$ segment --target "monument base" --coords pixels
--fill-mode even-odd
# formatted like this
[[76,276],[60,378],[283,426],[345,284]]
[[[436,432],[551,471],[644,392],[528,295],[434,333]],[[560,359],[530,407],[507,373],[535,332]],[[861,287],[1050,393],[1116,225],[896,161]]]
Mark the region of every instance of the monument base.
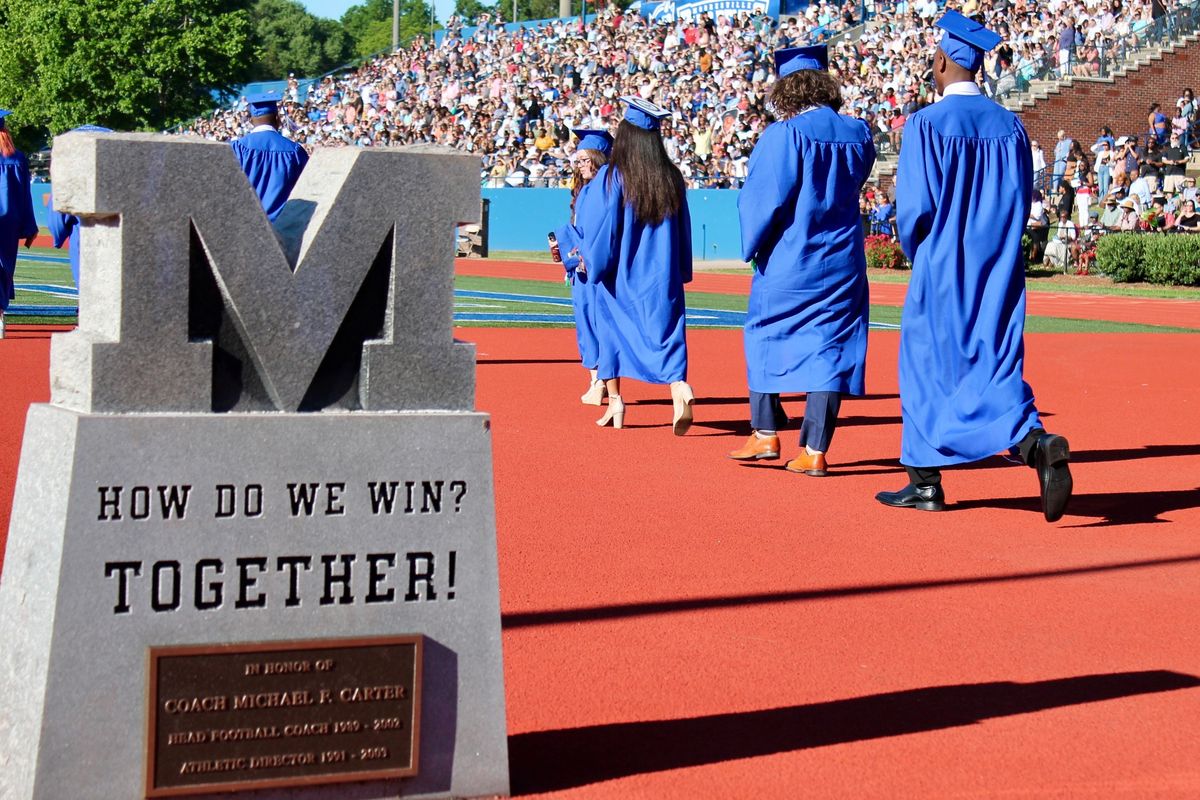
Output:
[[[509,791],[490,439],[487,415],[471,412],[94,415],[39,404],[29,410],[0,592],[0,792],[4,800],[119,800],[246,790],[261,798],[381,800],[385,798],[506,795]],[[185,671],[158,689],[160,655],[197,652]],[[411,743],[411,769],[404,771],[405,750],[386,741]],[[374,658],[382,645],[413,648]],[[237,656],[234,675],[215,659]],[[419,664],[399,667],[415,651]]]

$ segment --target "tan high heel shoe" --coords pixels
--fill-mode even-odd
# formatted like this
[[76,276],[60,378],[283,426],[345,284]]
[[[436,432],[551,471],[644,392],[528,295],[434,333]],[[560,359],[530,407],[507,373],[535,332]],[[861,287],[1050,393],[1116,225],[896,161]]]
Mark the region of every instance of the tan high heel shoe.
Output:
[[607,394],[607,388],[604,381],[597,379],[592,382],[588,390],[581,397],[581,403],[589,405],[598,406],[602,405],[602,401]]
[[694,393],[690,386],[684,381],[679,381],[671,384],[672,399],[674,412],[673,423],[673,431],[675,436],[684,436],[693,424],[693,415]]
[[615,429],[619,429],[623,428],[623,423],[625,408],[622,398],[618,395],[610,395],[606,413],[595,423],[602,428],[611,422]]

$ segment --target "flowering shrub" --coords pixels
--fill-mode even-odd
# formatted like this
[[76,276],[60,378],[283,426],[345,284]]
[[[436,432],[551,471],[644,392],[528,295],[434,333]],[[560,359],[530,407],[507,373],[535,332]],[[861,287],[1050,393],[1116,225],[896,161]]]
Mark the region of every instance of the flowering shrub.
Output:
[[868,268],[893,270],[908,269],[909,263],[897,241],[884,234],[877,234],[866,237],[865,241],[866,249],[866,259]]

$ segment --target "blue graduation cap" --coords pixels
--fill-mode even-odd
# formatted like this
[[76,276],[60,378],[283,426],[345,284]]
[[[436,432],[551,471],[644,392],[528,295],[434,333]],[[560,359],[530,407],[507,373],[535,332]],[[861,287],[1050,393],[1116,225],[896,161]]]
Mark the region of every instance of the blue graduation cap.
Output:
[[576,146],[577,151],[588,149],[598,151],[607,155],[611,152],[613,137],[606,130],[574,129],[573,132],[578,139]]
[[8,116],[12,114],[12,112],[8,110],[4,109],[0,109],[0,129],[3,129],[5,126],[4,119]]
[[624,96],[619,99],[627,105],[623,119],[644,130],[657,130],[660,126],[662,119],[669,116],[670,112],[654,104],[639,97],[629,96]]
[[958,11],[949,10],[935,24],[946,32],[939,45],[948,58],[971,72],[978,70],[983,60],[983,54],[997,46],[1002,40],[1001,36],[989,30],[982,24],[962,15]]
[[801,70],[815,70],[824,71],[828,69],[828,56],[827,45],[821,45],[783,49],[773,52],[777,75],[781,78]]
[[277,92],[265,92],[246,97],[249,112],[252,117],[264,116],[276,112],[281,98]]
[[91,132],[100,133],[113,132],[111,128],[90,124],[86,124],[73,129],[69,132]]

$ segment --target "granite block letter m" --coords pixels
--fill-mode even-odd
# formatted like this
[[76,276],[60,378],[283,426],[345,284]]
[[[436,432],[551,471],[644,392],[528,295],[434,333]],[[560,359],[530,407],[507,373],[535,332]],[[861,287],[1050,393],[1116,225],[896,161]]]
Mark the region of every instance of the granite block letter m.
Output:
[[476,158],[435,147],[319,150],[310,161],[278,221],[272,227],[227,144],[159,135],[70,133],[55,139],[52,172],[56,206],[79,216],[83,222],[80,328],[53,341],[53,403],[86,412],[201,412],[239,410],[466,410],[474,407],[474,348],[452,336],[454,227],[479,218],[478,166]]

